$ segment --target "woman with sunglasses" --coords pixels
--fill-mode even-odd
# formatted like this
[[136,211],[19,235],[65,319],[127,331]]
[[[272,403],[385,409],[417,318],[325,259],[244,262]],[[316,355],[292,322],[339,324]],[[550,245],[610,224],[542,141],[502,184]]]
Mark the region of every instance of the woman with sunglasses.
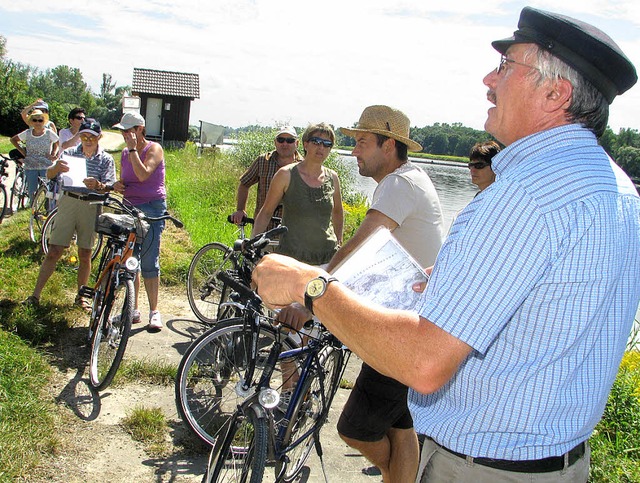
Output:
[[335,140],[335,133],[326,122],[308,126],[303,135],[302,139],[305,156],[303,161],[280,168],[273,178],[263,206],[255,219],[253,231],[254,235],[264,231],[277,206],[282,202],[283,208],[282,224],[288,228],[287,232],[280,236],[280,241],[276,251],[313,265],[327,264],[337,250],[342,241],[343,223],[343,211],[339,181],[336,172],[323,166],[330,153]]
[[495,174],[491,168],[492,158],[500,151],[500,147],[495,141],[488,141],[475,144],[471,149],[469,157],[470,160],[468,166],[470,170],[471,180],[482,192],[485,189],[495,181]]
[[68,115],[69,128],[62,129],[59,133],[60,140],[59,140],[61,151],[72,147],[78,146],[81,142],[79,132],[80,126],[84,123],[86,116],[86,111],[81,107],[76,107],[71,110]]
[[59,145],[58,142],[59,138],[57,134],[51,130],[45,127],[49,119],[48,114],[38,109],[33,109],[27,118],[27,123],[30,128],[15,135],[11,138],[11,142],[21,153],[24,157],[24,165],[29,199],[32,200],[34,194],[38,187],[38,177],[46,177],[46,171],[57,157]]

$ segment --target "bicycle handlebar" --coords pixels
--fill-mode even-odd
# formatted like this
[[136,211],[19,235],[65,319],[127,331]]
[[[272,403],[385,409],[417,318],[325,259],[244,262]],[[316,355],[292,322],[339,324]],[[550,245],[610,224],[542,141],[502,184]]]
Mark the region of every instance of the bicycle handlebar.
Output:
[[177,228],[183,228],[184,224],[179,220],[166,212],[159,217],[151,217],[146,215],[140,210],[132,206],[125,205],[121,200],[107,193],[101,194],[93,192],[83,196],[83,198],[93,204],[101,204],[106,206],[115,205],[136,219],[154,222],[154,221],[171,220]]
[[[240,223],[237,225],[244,225],[251,224],[253,225],[255,220],[245,215],[242,219]],[[271,217],[271,221],[275,223],[276,225],[280,225],[282,221],[282,217]],[[227,216],[227,221],[230,223],[235,224],[233,221],[232,214],[231,214]]]
[[221,271],[215,276],[222,282],[230,287],[236,292],[240,295],[241,299],[252,302],[256,304],[261,304],[262,301],[257,293],[256,293],[248,287],[241,283],[231,276],[225,271]]

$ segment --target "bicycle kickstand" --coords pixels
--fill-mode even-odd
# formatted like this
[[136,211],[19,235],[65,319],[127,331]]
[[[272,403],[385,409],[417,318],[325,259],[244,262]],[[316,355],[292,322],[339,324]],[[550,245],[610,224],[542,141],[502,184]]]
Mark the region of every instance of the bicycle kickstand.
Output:
[[316,452],[319,458],[324,478],[325,482],[325,483],[329,483],[323,458],[323,452],[319,436],[319,431],[318,434],[314,435],[314,445],[316,449]]

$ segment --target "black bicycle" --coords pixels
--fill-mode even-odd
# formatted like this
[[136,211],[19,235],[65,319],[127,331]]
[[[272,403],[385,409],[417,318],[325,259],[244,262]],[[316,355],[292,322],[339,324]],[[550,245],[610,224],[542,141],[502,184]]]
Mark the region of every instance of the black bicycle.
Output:
[[[262,356],[270,351],[280,329],[271,325],[267,310],[248,310],[227,284],[216,278],[215,283],[222,287],[225,302],[220,305],[220,311],[227,316],[205,332],[188,347],[179,364],[175,386],[176,405],[181,418],[194,434],[209,445],[213,445],[222,426],[248,394],[239,389],[238,382],[243,378],[247,363],[251,358],[252,343],[256,343],[254,364],[256,372],[260,372],[266,361]],[[252,268],[262,256],[272,237],[284,232],[286,227],[277,227],[250,240],[244,239],[236,241],[231,252],[234,260],[243,260],[236,266],[232,264],[228,270],[222,269],[217,273],[223,273],[233,280],[249,284]],[[282,343],[286,349],[296,348],[297,344],[294,340],[285,337]],[[251,327],[260,327],[255,331],[249,331]]]
[[[224,270],[235,273],[240,281],[246,284],[250,284],[250,276],[252,269],[252,261],[247,261],[238,247],[231,247],[219,242],[213,242],[205,245],[196,252],[190,264],[187,277],[187,297],[192,310],[198,319],[206,325],[211,326],[229,314],[220,314],[220,306],[228,300],[229,290],[217,278],[217,274]],[[244,240],[246,227],[254,222],[253,218],[244,217],[242,221],[238,226],[238,240]],[[272,245],[278,234],[273,232],[269,238]],[[271,219],[279,226],[281,219],[275,217]],[[226,221],[233,223],[229,214]]]
[[[247,395],[230,418],[226,422],[211,451],[204,482],[224,482],[239,481],[257,483],[262,481],[266,464],[270,461],[274,462],[276,481],[292,481],[296,478],[314,446],[322,462],[320,434],[350,355],[349,350],[321,324],[313,320],[311,333],[305,336],[308,342],[300,347],[290,349],[285,346],[285,331],[274,330],[275,338],[268,353],[261,356],[267,360],[260,371],[256,371],[252,358],[246,361],[243,376],[238,380],[237,391]],[[262,302],[256,294],[223,272],[218,277],[235,290],[241,299],[246,301],[246,310],[258,314],[262,313]],[[280,391],[290,376],[295,383],[289,400],[280,401]],[[263,326],[255,323],[244,332],[253,334],[253,338],[246,336],[254,345]],[[278,371],[278,367],[296,368]],[[279,378],[273,379],[274,374],[279,374]]]

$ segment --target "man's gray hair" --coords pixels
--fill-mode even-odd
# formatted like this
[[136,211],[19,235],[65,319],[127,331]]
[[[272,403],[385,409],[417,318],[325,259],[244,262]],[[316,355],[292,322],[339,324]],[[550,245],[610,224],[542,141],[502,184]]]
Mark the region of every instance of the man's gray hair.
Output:
[[567,64],[544,49],[540,48],[536,45],[532,45],[525,53],[524,59],[532,58],[536,59],[537,70],[538,76],[537,84],[540,85],[547,80],[552,81],[562,79],[568,80],[573,85],[573,92],[570,105],[566,112],[568,120],[574,123],[578,123],[590,130],[600,139],[607,126],[609,114],[609,104],[603,94],[597,89],[578,72]]

